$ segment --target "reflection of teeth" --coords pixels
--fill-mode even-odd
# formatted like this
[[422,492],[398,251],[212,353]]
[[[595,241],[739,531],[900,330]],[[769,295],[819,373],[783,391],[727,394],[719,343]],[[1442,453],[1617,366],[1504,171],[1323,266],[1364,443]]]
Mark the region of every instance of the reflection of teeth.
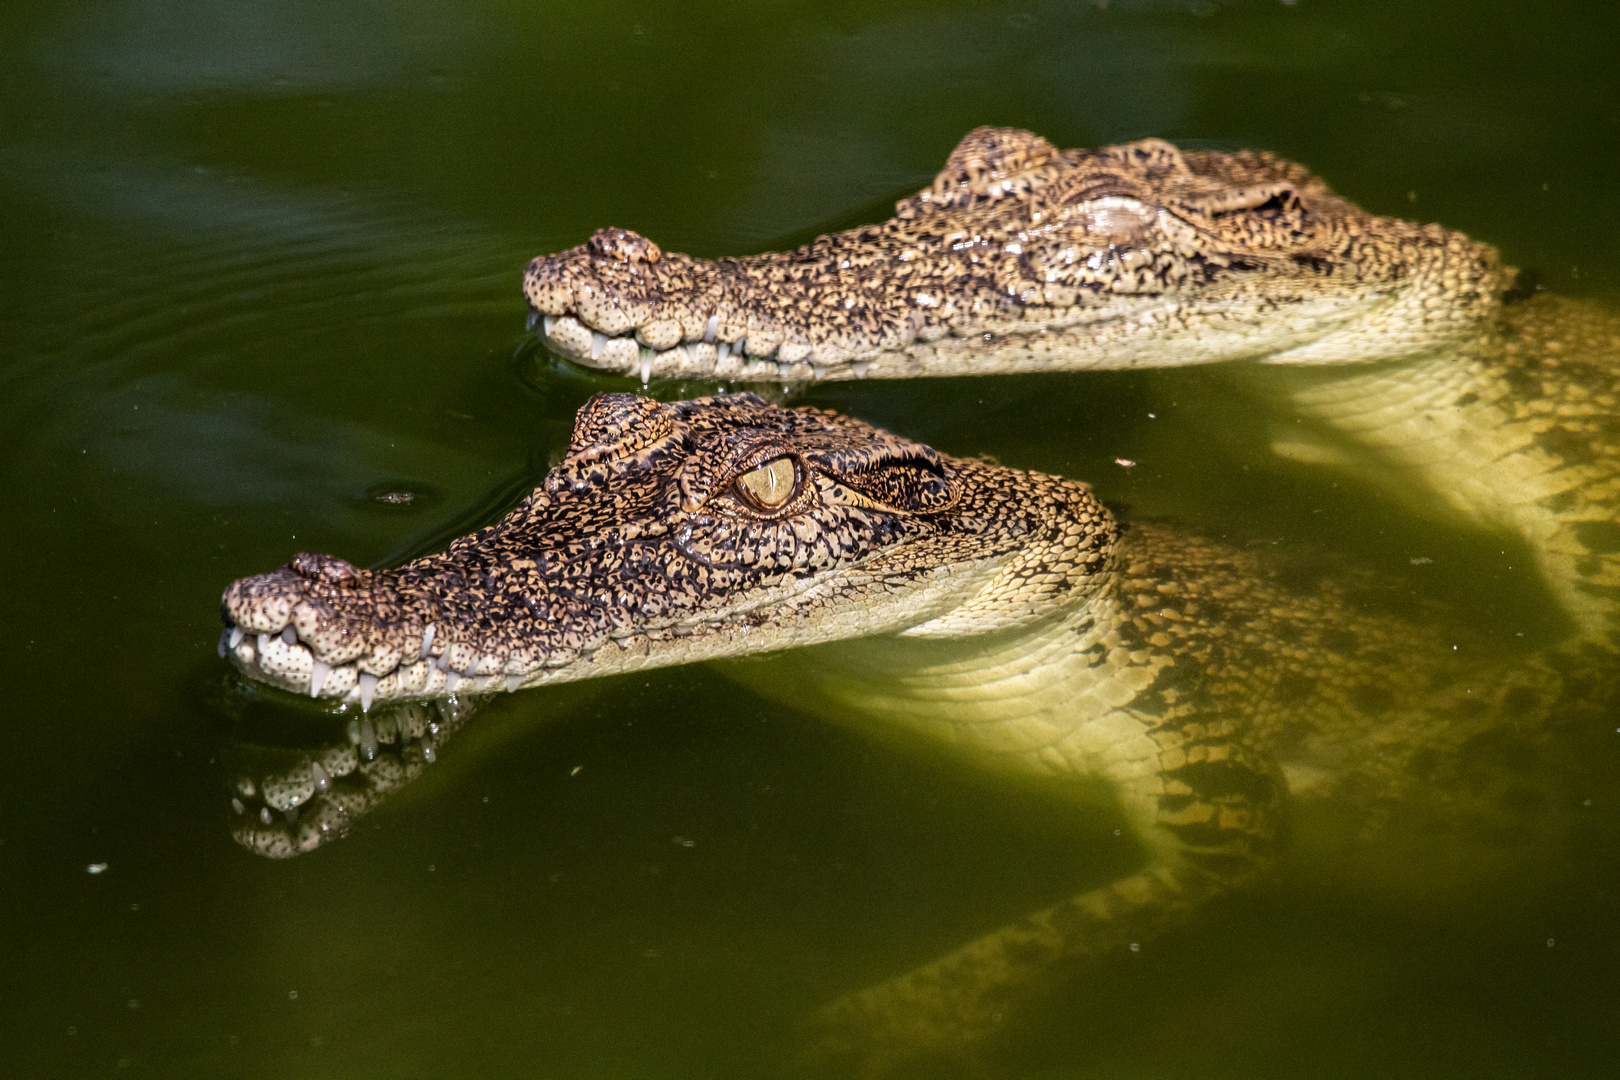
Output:
[[315,790],[323,793],[329,790],[331,781],[319,762],[311,762],[311,772]]
[[368,762],[376,758],[378,750],[378,743],[375,730],[369,718],[361,721],[359,730],[360,734],[360,751],[363,759]]
[[230,801],[234,812],[240,816],[246,812],[244,803],[238,797],[233,797]]
[[271,824],[272,818],[268,805],[260,808],[259,816],[261,823],[267,826]]

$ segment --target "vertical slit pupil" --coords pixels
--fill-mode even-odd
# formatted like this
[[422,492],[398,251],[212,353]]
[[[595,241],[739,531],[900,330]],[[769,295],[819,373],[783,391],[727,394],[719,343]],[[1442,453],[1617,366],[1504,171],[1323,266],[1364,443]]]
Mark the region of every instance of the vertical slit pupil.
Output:
[[765,508],[775,508],[786,502],[793,492],[796,470],[791,459],[784,456],[744,475],[740,481],[748,492]]

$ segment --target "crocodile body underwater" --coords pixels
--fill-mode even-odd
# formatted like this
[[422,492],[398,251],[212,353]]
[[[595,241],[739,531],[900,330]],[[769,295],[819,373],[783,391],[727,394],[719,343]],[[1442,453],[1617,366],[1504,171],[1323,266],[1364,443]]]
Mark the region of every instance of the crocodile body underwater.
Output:
[[[1511,655],[1358,572],[1303,571],[1157,524],[1121,525],[1081,482],[946,455],[828,411],[770,405],[749,393],[670,403],[624,394],[598,394],[580,410],[566,458],[504,519],[400,568],[363,570],[331,556],[301,554],[277,571],[236,581],[225,591],[223,650],[247,677],[367,713],[654,667],[771,654],[722,669],[761,693],[836,722],[941,744],[975,767],[1109,792],[1144,852],[1137,870],[991,932],[923,966],[834,1002],[814,1018],[814,1058],[871,1074],[953,1053],[996,1031],[1004,1013],[1078,964],[1107,960],[1266,873],[1279,856],[1282,820],[1314,802],[1354,816],[1371,836],[1395,813],[1440,845],[1479,828],[1531,828],[1555,798],[1517,798],[1511,789],[1540,782],[1522,770],[1479,770],[1477,748],[1506,746],[1522,760],[1555,760],[1559,736],[1612,705],[1613,654],[1580,637],[1551,650]],[[271,855],[307,850],[325,840],[319,814],[269,829],[270,816],[244,840]],[[420,732],[392,721],[401,745]],[[302,794],[339,782],[322,774]]]

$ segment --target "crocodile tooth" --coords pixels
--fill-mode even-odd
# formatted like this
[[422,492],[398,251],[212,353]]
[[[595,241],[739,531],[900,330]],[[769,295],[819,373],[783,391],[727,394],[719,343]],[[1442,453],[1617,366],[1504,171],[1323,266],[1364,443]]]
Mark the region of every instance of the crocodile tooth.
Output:
[[709,317],[702,340],[707,343],[714,342],[718,327],[718,314]]
[[728,359],[731,347],[729,343],[724,342],[719,342],[717,348],[719,362]]
[[651,351],[643,349],[641,353],[639,364],[639,370],[642,386],[647,386],[651,377],[653,366],[653,357]]
[[514,692],[521,688],[523,681],[523,675],[514,674],[506,676],[506,688],[508,692]]
[[244,633],[240,627],[232,626],[230,630],[229,649],[234,651],[240,643],[244,635]]
[[526,331],[533,331],[540,320],[540,314],[531,308],[526,318]]
[[557,320],[556,316],[547,315],[543,317],[542,325],[544,332],[547,337],[551,336],[552,329]]
[[732,345],[733,353],[739,357],[744,356],[747,342],[745,338],[740,338]]
[[817,380],[821,380],[825,378],[827,370],[826,366],[818,365],[812,365],[812,377]]
[[358,679],[360,698],[363,712],[368,712],[371,707],[379,680],[377,676],[362,672]]
[[425,629],[421,649],[420,658],[424,660],[428,659],[431,647],[436,631],[436,625],[433,623],[428,623]]
[[590,359],[593,361],[599,360],[601,356],[608,339],[606,335],[600,332],[594,332],[592,338],[592,342],[590,352]]
[[330,786],[330,781],[328,775],[319,762],[311,762],[311,772],[315,790],[322,793],[328,792]]
[[281,638],[284,644],[291,646],[297,643],[297,633],[294,627],[290,625],[283,629],[281,633]]
[[777,367],[779,376],[784,382],[791,381],[792,363],[778,362]]
[[870,365],[866,362],[856,362],[851,365],[851,369],[856,379],[865,379]]
[[369,718],[360,721],[360,750],[363,760],[368,761],[375,759],[378,751],[378,742],[375,730]]
[[309,696],[313,698],[318,698],[320,691],[331,671],[330,665],[315,658],[312,662]]
[[229,630],[222,630],[218,643],[217,649],[219,658],[224,658],[227,653],[227,642],[229,638]]

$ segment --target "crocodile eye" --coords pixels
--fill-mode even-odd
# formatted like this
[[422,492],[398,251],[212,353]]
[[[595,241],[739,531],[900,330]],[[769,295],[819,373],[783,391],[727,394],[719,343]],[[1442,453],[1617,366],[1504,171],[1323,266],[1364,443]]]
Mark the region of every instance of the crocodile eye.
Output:
[[746,501],[762,510],[777,510],[788,502],[797,488],[798,471],[793,458],[784,456],[773,460],[739,477],[736,482],[736,488]]

